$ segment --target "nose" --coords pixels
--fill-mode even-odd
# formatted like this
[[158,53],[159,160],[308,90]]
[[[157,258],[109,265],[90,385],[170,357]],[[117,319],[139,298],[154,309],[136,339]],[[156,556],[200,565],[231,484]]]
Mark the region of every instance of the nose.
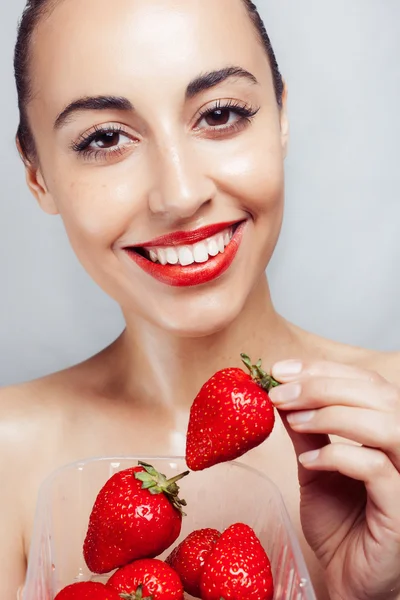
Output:
[[215,186],[211,177],[207,176],[207,168],[196,150],[183,143],[173,143],[158,149],[154,167],[157,174],[156,183],[150,193],[149,200],[149,208],[153,215],[175,220],[187,220],[197,214],[201,209],[210,204],[215,196]]

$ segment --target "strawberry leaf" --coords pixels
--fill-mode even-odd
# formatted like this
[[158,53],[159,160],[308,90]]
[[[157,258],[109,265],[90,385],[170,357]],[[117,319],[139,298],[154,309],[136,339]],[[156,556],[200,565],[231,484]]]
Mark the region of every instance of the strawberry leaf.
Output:
[[183,515],[182,507],[187,505],[185,500],[181,500],[178,496],[179,492],[179,488],[177,482],[188,475],[189,471],[179,474],[168,480],[164,474],[160,473],[153,467],[147,463],[139,462],[139,465],[145,470],[143,471],[135,472],[135,478],[143,483],[142,488],[144,490],[148,490],[151,495],[156,495],[164,493],[173,506]]
[[262,368],[262,362],[260,358],[256,365],[253,365],[251,359],[247,355],[242,353],[241,356],[243,362],[250,372],[250,374],[255,383],[268,393],[272,388],[282,385],[277,381],[269,374],[265,372]]
[[143,584],[140,584],[137,589],[136,593],[123,593],[119,594],[120,598],[123,600],[153,600],[153,596],[149,596],[143,597]]
[[149,490],[156,487],[156,483],[153,481],[149,482],[144,482],[142,486],[143,491],[144,490],[149,489]]
[[145,482],[154,482],[154,477],[153,477],[149,474],[145,472],[137,472],[139,473],[135,473],[135,478],[140,481]]
[[153,466],[143,462],[139,462],[139,466],[143,467],[147,473],[154,477],[158,477],[160,475]]

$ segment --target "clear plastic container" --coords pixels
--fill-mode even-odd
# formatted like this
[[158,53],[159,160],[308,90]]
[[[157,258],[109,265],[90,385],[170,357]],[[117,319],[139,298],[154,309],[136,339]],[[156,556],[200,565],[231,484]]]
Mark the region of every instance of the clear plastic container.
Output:
[[[181,494],[187,501],[187,516],[183,518],[182,534],[176,545],[193,530],[208,527],[223,530],[237,522],[244,522],[254,529],[270,557],[275,583],[275,600],[312,600],[316,599],[299,545],[280,494],[275,485],[262,473],[237,463],[224,463],[204,471],[191,474],[180,482]],[[43,483],[39,496],[25,590],[23,596],[24,600],[51,600],[64,587],[75,582],[89,580],[106,581],[108,577],[91,575],[83,559],[82,549],[91,510],[98,493],[108,479],[118,471],[137,465],[139,460],[143,460],[170,477],[187,469],[183,458],[124,458],[93,459],[69,465],[55,472]],[[164,558],[170,553],[170,549],[160,558]]]

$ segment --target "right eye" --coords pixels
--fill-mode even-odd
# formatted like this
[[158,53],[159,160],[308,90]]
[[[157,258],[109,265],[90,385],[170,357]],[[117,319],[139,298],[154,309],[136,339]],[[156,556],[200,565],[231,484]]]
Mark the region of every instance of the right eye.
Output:
[[88,146],[98,149],[109,149],[118,146],[122,143],[124,138],[129,144],[130,139],[122,134],[118,132],[108,131],[109,132],[98,133]]
[[126,148],[133,144],[134,140],[123,130],[121,126],[105,127],[97,128],[89,134],[85,134],[76,142],[72,143],[72,149],[80,155],[86,158],[92,158],[96,159],[107,158],[116,154],[122,154]]

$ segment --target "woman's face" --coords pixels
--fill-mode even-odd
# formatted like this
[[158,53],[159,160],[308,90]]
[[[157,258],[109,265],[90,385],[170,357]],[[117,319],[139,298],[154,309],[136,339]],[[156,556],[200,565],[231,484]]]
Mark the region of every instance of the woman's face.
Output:
[[239,313],[260,281],[277,241],[282,219],[284,187],[283,166],[286,138],[286,121],[277,104],[267,55],[240,0],[70,0],[63,0],[37,28],[31,66],[34,99],[27,110],[38,150],[40,168],[29,171],[30,184],[46,212],[60,212],[75,253],[94,280],[121,305],[128,320],[131,312],[179,336],[204,336],[226,327]]

